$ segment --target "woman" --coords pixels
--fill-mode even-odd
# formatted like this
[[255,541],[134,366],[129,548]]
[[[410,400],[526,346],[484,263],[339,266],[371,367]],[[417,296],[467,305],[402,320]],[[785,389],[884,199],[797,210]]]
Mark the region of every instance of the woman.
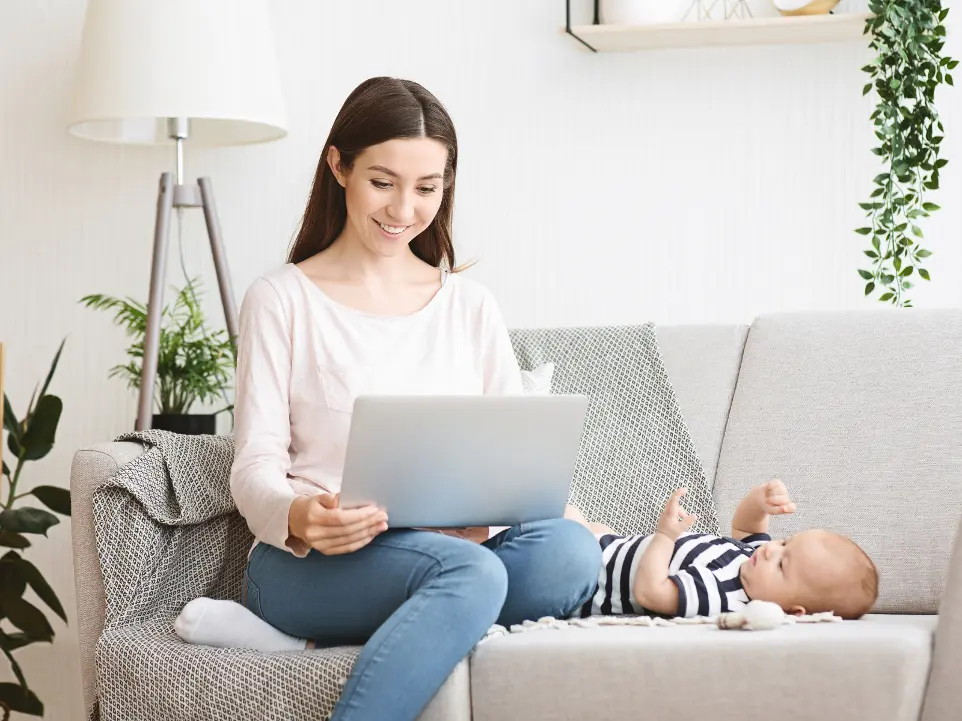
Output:
[[600,563],[600,549],[588,529],[566,518],[520,525],[488,537],[488,529],[465,529],[450,533],[387,529],[387,516],[381,508],[339,509],[338,494],[353,401],[359,393],[522,393],[520,373],[498,306],[486,288],[457,274],[451,234],[457,159],[456,133],[447,112],[434,96],[415,82],[376,77],[361,84],[346,100],[326,141],[302,224],[286,266],[253,282],[242,303],[236,384],[235,457],[230,486],[237,506],[256,538],[244,579],[245,606],[201,598],[187,605],[177,625],[186,640],[220,646],[245,645],[266,650],[303,647],[307,638],[319,645],[365,643],[332,719],[415,719],[459,662],[495,622],[508,625],[548,615],[568,617],[592,595]]

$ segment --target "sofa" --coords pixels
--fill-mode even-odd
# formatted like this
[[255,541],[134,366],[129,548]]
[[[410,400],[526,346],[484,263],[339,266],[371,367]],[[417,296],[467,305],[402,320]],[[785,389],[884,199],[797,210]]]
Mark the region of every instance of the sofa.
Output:
[[[657,342],[725,529],[737,503],[749,488],[774,476],[784,480],[799,508],[794,515],[773,519],[772,534],[785,535],[809,527],[825,527],[852,536],[874,558],[880,574],[880,594],[873,613],[857,621],[786,625],[770,631],[721,630],[714,626],[564,628],[505,635],[482,643],[459,665],[420,717],[425,721],[499,721],[503,719],[638,720],[837,721],[945,721],[962,718],[962,536],[956,536],[962,510],[962,310],[885,310],[761,315],[750,325],[659,326]],[[96,647],[104,622],[104,588],[95,540],[91,502],[93,490],[143,450],[138,443],[100,443],[78,450],[72,466],[73,542],[85,702],[89,711],[97,695]]]

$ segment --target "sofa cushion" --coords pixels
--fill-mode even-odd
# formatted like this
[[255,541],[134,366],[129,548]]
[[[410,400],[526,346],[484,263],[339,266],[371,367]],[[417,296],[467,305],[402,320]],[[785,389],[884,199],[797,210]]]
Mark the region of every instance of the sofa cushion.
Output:
[[930,646],[936,618],[927,616],[868,617],[859,621],[787,625],[772,631],[723,631],[711,626],[685,626],[644,628],[616,627],[589,629],[542,630],[515,634],[481,644],[471,659],[473,721],[499,721],[503,719],[589,719],[599,721],[737,718],[741,721],[809,721],[820,718],[835,721],[914,721],[918,717],[930,661]]
[[712,487],[745,342],[749,327],[744,325],[719,325],[682,325],[660,326],[656,328],[659,345],[667,372],[703,467],[708,485]]
[[579,453],[574,469],[569,502],[578,507],[590,521],[603,522],[618,533],[654,532],[664,503],[677,487],[688,486],[687,507],[698,517],[693,530],[715,534],[718,529],[712,494],[660,354],[655,327],[650,325],[587,328],[519,329],[511,331],[511,340],[521,369],[530,369],[548,361],[555,364],[552,389],[555,394],[586,394],[590,399]]
[[[104,718],[155,721],[172,718],[211,719],[236,719],[238,699],[244,699],[244,717],[275,721],[327,718],[361,647],[346,646],[300,651],[263,653],[242,649],[222,649],[185,644],[167,627],[149,623],[121,627],[106,631],[98,641],[97,652],[100,702]],[[468,663],[462,660],[419,716],[419,721],[470,721],[470,687]],[[176,668],[176,673],[158,674],[157,668]],[[125,660],[121,665],[110,662],[119,656]]]
[[873,558],[881,574],[877,612],[935,613],[943,590],[953,538],[962,510],[962,314],[957,310],[917,310],[780,314],[758,318],[749,332],[713,488],[721,522],[729,522],[737,503],[750,487],[776,476],[784,480],[797,504],[797,513],[773,520],[773,535],[785,536],[806,528],[821,527],[851,536]]

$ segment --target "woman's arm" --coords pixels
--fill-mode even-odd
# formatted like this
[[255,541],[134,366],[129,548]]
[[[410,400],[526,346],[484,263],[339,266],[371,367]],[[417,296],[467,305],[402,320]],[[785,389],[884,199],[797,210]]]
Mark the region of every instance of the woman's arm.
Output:
[[509,333],[502,316],[498,303],[490,292],[485,291],[481,306],[481,340],[484,395],[516,395],[523,394],[523,386],[520,369],[511,343]]
[[304,557],[310,549],[289,533],[289,512],[296,495],[287,482],[287,473],[290,467],[289,449],[291,440],[289,395],[292,354],[290,326],[277,291],[268,280],[259,277],[251,286],[245,295],[240,312],[237,365],[235,380],[235,454],[230,481],[231,492],[238,510],[258,540]]

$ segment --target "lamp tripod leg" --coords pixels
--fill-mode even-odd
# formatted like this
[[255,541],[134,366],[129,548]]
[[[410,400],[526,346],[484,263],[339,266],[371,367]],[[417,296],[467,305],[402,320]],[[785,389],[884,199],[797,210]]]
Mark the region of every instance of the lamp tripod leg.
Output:
[[235,299],[231,285],[226,254],[221,232],[212,187],[209,178],[200,178],[198,181],[215,270],[225,317],[225,322],[231,342],[236,344],[236,339],[239,331],[238,324],[238,316]]
[[159,187],[149,294],[146,329],[140,386],[136,430],[148,430],[152,424],[153,393],[156,379],[163,303],[163,292],[166,279],[166,266],[171,212],[173,205],[173,183],[170,173],[166,172],[161,175]]

